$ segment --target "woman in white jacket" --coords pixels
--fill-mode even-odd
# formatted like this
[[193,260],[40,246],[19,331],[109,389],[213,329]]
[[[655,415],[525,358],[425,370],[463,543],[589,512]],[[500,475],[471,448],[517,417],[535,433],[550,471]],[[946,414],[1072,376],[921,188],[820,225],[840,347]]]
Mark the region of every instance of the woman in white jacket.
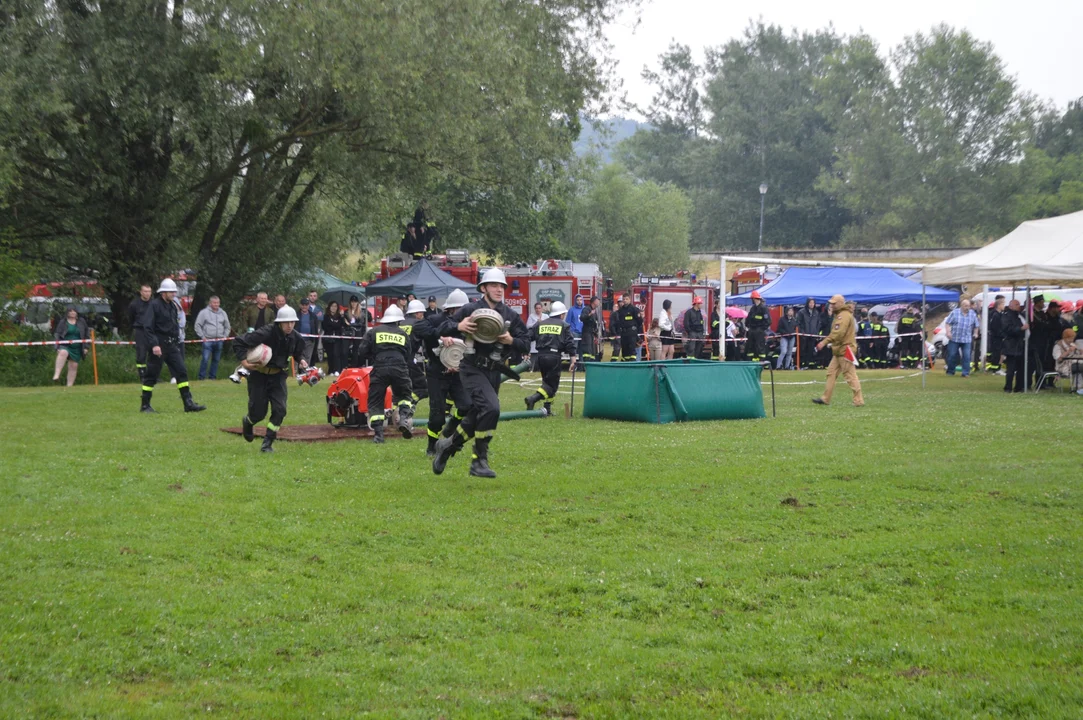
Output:
[[673,335],[673,323],[670,310],[672,305],[671,300],[667,299],[663,301],[662,309],[659,312],[657,320],[661,331],[661,360],[672,360],[674,356],[674,349],[676,341]]

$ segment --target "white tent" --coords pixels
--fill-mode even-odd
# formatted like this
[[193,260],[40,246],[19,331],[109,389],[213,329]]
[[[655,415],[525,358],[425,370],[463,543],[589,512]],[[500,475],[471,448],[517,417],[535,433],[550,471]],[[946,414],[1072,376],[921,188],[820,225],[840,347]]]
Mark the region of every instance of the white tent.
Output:
[[923,284],[934,285],[969,283],[1014,282],[1029,284],[1034,281],[1083,280],[1083,211],[1047,219],[1024,222],[1009,234],[986,246],[966,254],[926,266],[922,271]]

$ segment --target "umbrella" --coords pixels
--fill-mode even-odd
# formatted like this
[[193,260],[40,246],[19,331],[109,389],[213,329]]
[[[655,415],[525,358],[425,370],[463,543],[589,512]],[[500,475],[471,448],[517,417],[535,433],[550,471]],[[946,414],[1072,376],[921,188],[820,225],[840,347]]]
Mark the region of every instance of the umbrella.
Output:
[[734,319],[742,319],[747,317],[747,311],[735,306],[726,306],[726,313],[727,317]]
[[361,286],[357,286],[346,284],[332,286],[328,288],[320,295],[320,299],[325,306],[332,301],[336,302],[342,307],[348,306],[350,296],[356,296],[364,305],[366,296],[365,288]]

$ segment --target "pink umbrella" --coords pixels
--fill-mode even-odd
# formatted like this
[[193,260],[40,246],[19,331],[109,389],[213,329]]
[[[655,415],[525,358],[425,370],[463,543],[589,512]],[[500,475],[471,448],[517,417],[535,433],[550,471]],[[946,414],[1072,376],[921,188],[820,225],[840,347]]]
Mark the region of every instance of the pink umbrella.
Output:
[[748,315],[747,311],[735,306],[727,306],[725,310],[727,317],[734,319],[744,319]]

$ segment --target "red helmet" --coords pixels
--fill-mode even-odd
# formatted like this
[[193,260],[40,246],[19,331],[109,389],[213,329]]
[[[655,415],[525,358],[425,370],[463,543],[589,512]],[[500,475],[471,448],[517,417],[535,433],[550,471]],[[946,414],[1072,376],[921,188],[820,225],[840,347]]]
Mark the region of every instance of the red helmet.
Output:
[[762,299],[761,295],[757,290],[753,290],[751,293],[750,297],[753,299]]
[[1083,299],[1081,299],[1076,301],[1076,310],[1083,310]]
[[701,304],[703,302],[703,298],[699,296],[694,296],[693,300],[692,301],[693,305],[697,304]]

